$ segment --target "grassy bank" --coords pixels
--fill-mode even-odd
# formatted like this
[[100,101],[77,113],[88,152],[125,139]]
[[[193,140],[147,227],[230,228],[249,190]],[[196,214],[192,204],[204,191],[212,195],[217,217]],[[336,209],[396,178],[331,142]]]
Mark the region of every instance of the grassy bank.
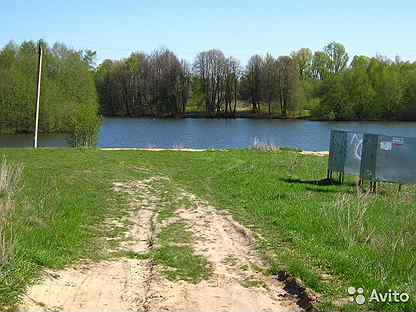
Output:
[[105,235],[111,236],[101,224],[106,214],[121,215],[125,209],[123,198],[111,192],[111,187],[114,180],[133,177],[140,174],[137,170],[132,169],[133,164],[127,165],[121,160],[107,159],[106,155],[93,152],[71,151],[41,151],[37,152],[19,150],[0,152],[0,156],[6,155],[9,163],[19,164],[23,165],[23,190],[17,194],[15,213],[13,217],[13,233],[12,238],[14,253],[13,260],[1,271],[0,288],[0,311],[15,304],[17,296],[32,279],[36,277],[42,267],[46,267],[59,269],[76,260],[86,258],[99,259],[103,256],[101,252],[105,243],[99,238]]
[[[138,167],[146,167],[153,175],[166,174],[178,185],[209,201],[217,207],[232,212],[236,218],[262,236],[264,240],[260,247],[270,261],[274,272],[286,269],[304,281],[309,287],[322,294],[323,308],[332,308],[339,298],[348,298],[346,286],[363,287],[367,293],[374,288],[380,291],[393,290],[410,293],[411,301],[406,305],[377,303],[362,309],[389,310],[416,309],[416,236],[415,187],[406,185],[400,194],[395,186],[382,184],[376,196],[358,196],[353,179],[347,178],[344,186],[315,184],[326,175],[326,158],[306,156],[286,151],[272,153],[253,151],[207,152],[202,153],[77,150],[1,150],[0,156],[5,155],[10,162],[24,164],[24,186],[17,199],[18,204],[14,218],[15,230],[15,254],[13,260],[2,272],[0,287],[0,307],[13,302],[18,294],[30,280],[34,278],[42,267],[60,268],[80,258],[99,259],[103,243],[99,238],[103,235],[100,223],[107,214],[123,214],[125,207],[123,199],[110,191],[113,181],[134,179],[143,175]],[[356,310],[359,306],[343,304],[344,309]]]

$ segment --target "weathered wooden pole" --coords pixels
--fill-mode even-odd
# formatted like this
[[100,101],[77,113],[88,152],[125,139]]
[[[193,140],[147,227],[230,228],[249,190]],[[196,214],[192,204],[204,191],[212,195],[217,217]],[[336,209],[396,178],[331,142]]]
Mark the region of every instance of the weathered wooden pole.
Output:
[[38,52],[39,56],[38,61],[38,77],[37,81],[36,102],[36,110],[35,125],[34,144],[34,148],[38,148],[38,135],[39,121],[40,101],[41,84],[42,72],[42,60],[43,56],[42,41],[39,41],[39,45]]

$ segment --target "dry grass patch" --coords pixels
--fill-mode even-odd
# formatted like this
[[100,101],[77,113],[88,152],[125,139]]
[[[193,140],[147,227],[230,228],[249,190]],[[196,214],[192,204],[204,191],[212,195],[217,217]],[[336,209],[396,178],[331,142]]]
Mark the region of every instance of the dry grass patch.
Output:
[[4,157],[0,166],[0,268],[2,268],[9,260],[13,251],[13,229],[11,219],[16,206],[14,201],[15,195],[19,189],[20,182],[22,174],[22,167],[19,165],[10,165]]

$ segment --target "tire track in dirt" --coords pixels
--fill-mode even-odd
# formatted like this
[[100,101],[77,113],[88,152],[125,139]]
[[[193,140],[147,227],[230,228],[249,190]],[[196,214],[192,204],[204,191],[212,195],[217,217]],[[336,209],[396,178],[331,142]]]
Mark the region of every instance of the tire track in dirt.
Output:
[[151,288],[152,292],[158,295],[158,300],[153,300],[152,307],[154,311],[168,310],[183,311],[292,311],[301,310],[283,288],[284,284],[263,273],[266,269],[261,257],[256,251],[253,237],[249,231],[232,219],[231,215],[216,209],[192,194],[181,190],[176,197],[179,202],[186,202],[175,212],[180,219],[186,222],[188,231],[192,232],[194,240],[192,246],[196,254],[203,256],[212,264],[213,272],[211,278],[196,284],[185,282],[172,282],[162,278],[154,279]]
[[[164,195],[167,189],[165,183],[170,183],[167,177],[153,177],[148,179],[126,183],[114,183],[113,191],[127,194],[132,212],[130,219],[131,224],[120,246],[121,250],[144,255],[152,251],[161,224],[155,224],[157,213],[161,208],[181,206],[174,211],[175,217],[184,221],[187,229],[193,236],[192,247],[195,253],[206,258],[212,266],[212,273],[209,279],[203,280],[196,284],[184,281],[170,281],[163,275],[163,267],[155,263],[151,257],[146,259],[117,258],[113,261],[104,261],[97,263],[81,264],[59,271],[46,270],[40,283],[32,286],[24,296],[19,311],[204,311],[289,311],[300,310],[294,299],[283,290],[283,284],[264,273],[265,266],[255,248],[249,231],[234,221],[230,215],[211,206],[190,193],[175,188],[170,198],[175,198],[173,203],[167,203]],[[108,225],[117,224],[118,220],[108,220]]]
[[[147,301],[147,294],[151,279],[153,263],[151,259],[137,259],[119,258],[114,261],[104,261],[97,263],[80,264],[67,269],[58,271],[46,270],[42,276],[43,280],[38,284],[31,287],[23,298],[22,303],[19,307],[19,311],[146,311]],[[156,177],[144,180],[125,183],[114,183],[113,191],[127,194],[129,199],[129,208],[133,211],[128,221],[132,223],[121,244],[121,250],[144,254],[150,252],[152,239],[152,222],[154,214],[154,209],[159,203],[160,197],[157,196],[152,184],[157,183],[161,178]],[[110,219],[106,221],[107,226],[120,226],[120,221]]]

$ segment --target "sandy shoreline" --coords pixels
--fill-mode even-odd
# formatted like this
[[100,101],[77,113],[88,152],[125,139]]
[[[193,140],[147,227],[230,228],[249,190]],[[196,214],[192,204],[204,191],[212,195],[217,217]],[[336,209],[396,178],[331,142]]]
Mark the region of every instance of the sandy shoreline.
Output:
[[[207,149],[199,149],[179,148],[166,148],[168,149],[160,148],[100,148],[100,150],[107,151],[158,151],[174,151],[193,152],[204,152],[209,150]],[[223,151],[225,150],[220,150]]]
[[[229,150],[219,149],[201,149],[179,148],[166,148],[168,149],[162,148],[101,148],[101,150],[106,151],[153,151],[157,152],[162,151],[170,151],[191,152],[197,152],[216,151],[227,151]],[[299,153],[304,155],[317,156],[324,157],[329,155],[329,151],[300,151]]]

